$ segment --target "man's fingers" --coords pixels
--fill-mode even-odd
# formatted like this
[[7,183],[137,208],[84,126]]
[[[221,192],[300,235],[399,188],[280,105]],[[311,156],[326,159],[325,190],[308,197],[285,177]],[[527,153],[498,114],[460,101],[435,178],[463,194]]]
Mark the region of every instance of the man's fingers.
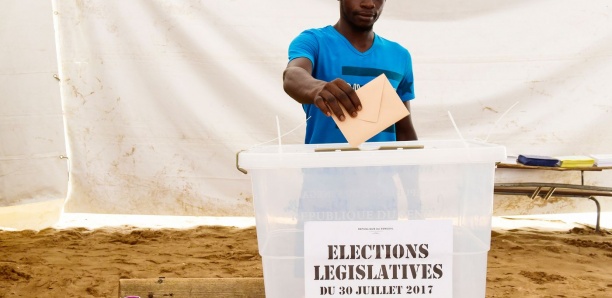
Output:
[[[340,121],[344,121],[345,117],[344,113],[340,105],[341,103],[334,97],[332,93],[324,91],[325,92],[321,92],[320,96],[325,104],[328,110],[329,111],[335,115]],[[332,114],[327,114],[330,115]]]
[[357,95],[357,94],[353,88],[348,84],[342,80],[333,81],[335,82],[338,87],[341,91],[343,93],[348,97],[348,99],[356,111],[361,111],[362,107],[360,100]]
[[321,96],[317,96],[314,100],[314,104],[327,116],[331,116],[331,113],[325,101]]
[[341,79],[337,79],[328,83],[327,83],[314,100],[314,104],[325,114],[330,117],[333,113],[341,121],[345,121],[345,113],[343,109],[352,117],[356,117],[358,112],[362,109],[361,103],[356,93],[350,85]]
[[340,121],[344,121],[345,117],[344,114],[337,101],[329,92],[325,97],[321,96],[317,96],[314,101],[314,103],[326,116],[330,117],[333,113]]
[[361,108],[361,104],[358,97],[352,87],[344,81],[340,79],[333,80],[329,90],[337,100],[346,110],[351,117],[356,117],[358,112]]

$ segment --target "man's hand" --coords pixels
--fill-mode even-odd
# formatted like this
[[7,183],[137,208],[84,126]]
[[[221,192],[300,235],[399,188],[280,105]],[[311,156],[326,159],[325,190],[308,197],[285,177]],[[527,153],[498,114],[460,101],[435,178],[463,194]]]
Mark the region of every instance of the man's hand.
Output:
[[359,99],[356,93],[348,83],[343,80],[338,78],[330,82],[325,83],[322,87],[320,91],[316,94],[313,102],[325,115],[330,116],[334,113],[340,121],[344,121],[345,116],[341,107],[342,105],[344,108],[351,117],[356,117],[358,111],[360,111],[362,107]]
[[355,117],[362,107],[359,99],[356,93],[348,83],[341,79],[336,79],[330,82],[321,81],[312,77],[312,64],[308,58],[297,58],[289,62],[283,74],[283,86],[286,93],[299,103],[306,104],[313,104],[319,108],[325,115],[330,116],[333,114],[342,122],[346,117],[341,107],[342,105],[351,117]]

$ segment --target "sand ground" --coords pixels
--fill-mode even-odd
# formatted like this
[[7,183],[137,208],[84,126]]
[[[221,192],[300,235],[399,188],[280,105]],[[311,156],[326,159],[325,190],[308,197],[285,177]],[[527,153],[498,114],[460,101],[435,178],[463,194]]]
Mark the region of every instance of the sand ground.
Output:
[[[199,226],[187,228],[147,228],[128,226],[89,229],[80,228],[46,229],[39,231],[0,231],[0,297],[118,297],[118,280],[124,278],[197,278],[218,277],[222,278],[253,277],[262,277],[262,264],[257,248],[256,231],[254,227],[242,228],[219,226]],[[506,298],[545,297],[612,297],[612,236],[608,230],[598,234],[588,227],[576,227],[565,231],[553,231],[535,228],[504,229],[494,228],[488,260],[487,281],[487,297]]]

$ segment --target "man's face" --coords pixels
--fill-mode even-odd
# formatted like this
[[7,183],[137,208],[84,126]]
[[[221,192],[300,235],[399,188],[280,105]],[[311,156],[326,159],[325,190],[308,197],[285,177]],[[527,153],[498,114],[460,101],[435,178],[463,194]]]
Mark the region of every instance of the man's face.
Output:
[[341,17],[345,19],[350,24],[355,28],[364,31],[371,30],[374,24],[378,19],[383,10],[385,0],[339,0],[340,2]]

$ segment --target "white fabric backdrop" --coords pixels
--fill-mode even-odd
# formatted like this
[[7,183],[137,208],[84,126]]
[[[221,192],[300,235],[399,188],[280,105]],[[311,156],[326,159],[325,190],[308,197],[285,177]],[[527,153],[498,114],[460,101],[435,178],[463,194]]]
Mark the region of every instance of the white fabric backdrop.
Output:
[[58,218],[67,194],[68,184],[68,162],[60,156],[66,156],[63,119],[62,114],[59,84],[56,78],[58,69],[51,2],[34,0],[16,1],[1,0],[0,23],[0,226],[11,226],[15,222],[23,222],[33,226],[42,226],[53,224]]
[[[1,19],[0,41],[7,45],[20,44],[20,48],[9,50],[19,59],[34,63],[29,57],[45,57],[47,66],[58,46],[61,101],[64,110],[71,178],[65,211],[74,212],[189,215],[252,215],[250,179],[235,169],[235,152],[276,138],[276,115],[284,133],[303,124],[303,110],[283,92],[281,77],[286,61],[288,42],[303,29],[333,24],[338,18],[338,1],[326,0],[144,1],[52,1],[53,5],[28,5],[19,0],[3,0],[3,4],[25,11],[25,15],[9,14]],[[446,112],[450,111],[465,138],[479,138],[507,146],[509,156],[523,153],[553,155],[612,153],[610,102],[612,69],[612,11],[609,0],[520,0],[390,0],[375,30],[381,35],[399,42],[410,50],[414,60],[416,98],[412,105],[415,123],[420,139],[454,139],[458,137]],[[20,92],[4,88],[8,79],[36,83],[35,78],[16,77],[7,59],[2,56],[2,100],[10,109],[1,109],[2,124],[15,118],[17,102],[7,100]],[[31,14],[52,15],[57,23],[55,42],[49,21],[40,24],[45,30],[21,29],[47,43],[34,45],[13,38],[21,35],[5,28],[39,23]],[[53,167],[42,165],[46,169],[21,180],[31,190],[38,188],[42,179],[60,191],[66,182],[49,179],[60,177]],[[2,126],[2,168],[7,168],[7,157],[18,155],[5,149],[7,143],[18,143],[30,138],[24,134],[8,134]],[[29,197],[11,195],[5,186],[0,205],[22,204],[33,198],[57,198],[37,190]],[[612,176],[606,173],[586,176],[589,183],[604,185]],[[303,127],[283,138],[284,143],[302,143]],[[64,151],[39,143],[27,148],[44,154]],[[57,130],[35,132],[62,145],[62,137]],[[521,173],[505,172],[496,178],[508,181],[525,179]],[[51,129],[39,116],[20,123]],[[58,86],[46,82],[36,91],[53,94]],[[22,102],[39,108],[42,99],[32,96]],[[578,182],[576,175],[558,175],[559,182]],[[569,211],[582,208],[578,202],[545,209],[568,207]],[[26,162],[39,164],[32,152]],[[592,212],[592,203],[585,202],[584,209]],[[35,49],[45,47],[44,55]],[[9,178],[0,177],[6,186]],[[48,102],[57,107],[59,100]],[[65,166],[65,161],[52,160]]]

